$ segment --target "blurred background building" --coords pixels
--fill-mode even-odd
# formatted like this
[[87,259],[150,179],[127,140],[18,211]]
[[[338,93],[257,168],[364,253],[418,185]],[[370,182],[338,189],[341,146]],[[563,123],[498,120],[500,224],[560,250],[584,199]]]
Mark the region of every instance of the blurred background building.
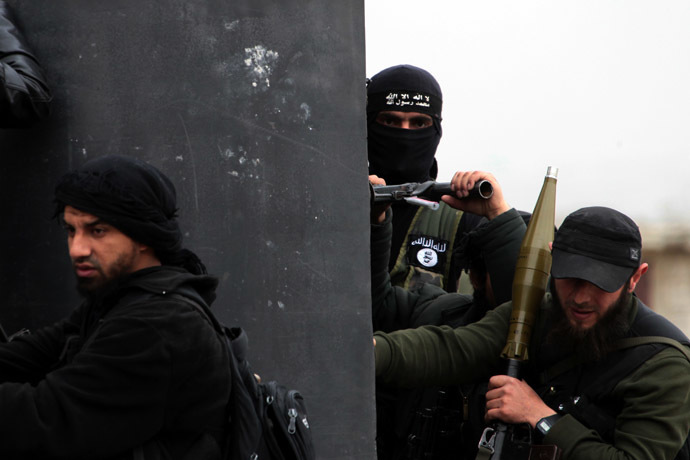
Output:
[[643,260],[649,264],[650,268],[639,284],[637,291],[638,296],[647,304],[666,317],[683,330],[686,334],[690,336],[690,309],[688,304],[690,300],[690,225],[676,224],[641,225],[643,241]]

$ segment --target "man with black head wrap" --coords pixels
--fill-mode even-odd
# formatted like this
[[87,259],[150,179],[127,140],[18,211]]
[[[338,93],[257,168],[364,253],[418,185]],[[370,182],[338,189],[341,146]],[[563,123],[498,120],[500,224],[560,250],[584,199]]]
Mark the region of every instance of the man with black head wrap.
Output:
[[208,275],[202,263],[191,251],[182,248],[182,236],[176,217],[176,198],[173,183],[154,167],[131,157],[105,156],[88,162],[76,171],[64,175],[56,187],[57,214],[66,229],[69,253],[84,301],[68,318],[31,334],[22,335],[0,346],[0,434],[0,458],[87,458],[220,459],[231,381],[227,364],[228,352],[199,310],[183,297],[183,291],[195,291],[209,303],[213,301],[218,279]]
[[[367,113],[369,174],[383,178],[388,185],[412,182],[422,182],[436,179],[438,170],[435,154],[442,135],[442,91],[436,79],[426,70],[410,65],[398,65],[383,70],[372,77],[367,83]],[[457,291],[457,282],[463,268],[460,263],[463,254],[453,255],[455,249],[459,248],[462,236],[477,225],[480,220],[478,216],[458,211],[442,203],[438,211],[411,205],[401,201],[393,204],[393,232],[389,267],[393,284],[409,289],[427,282],[437,285],[448,291]],[[428,249],[418,241],[424,241],[439,248],[431,262],[417,257],[418,251]],[[513,273],[507,273],[511,280]],[[498,299],[506,301],[510,297]]]

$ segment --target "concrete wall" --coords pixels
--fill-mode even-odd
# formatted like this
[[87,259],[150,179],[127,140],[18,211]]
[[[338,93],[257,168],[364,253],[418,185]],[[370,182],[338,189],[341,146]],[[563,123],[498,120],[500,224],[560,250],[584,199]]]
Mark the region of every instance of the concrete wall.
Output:
[[53,186],[60,174],[94,157],[111,153],[139,156],[157,166],[172,178],[178,190],[181,221],[189,246],[221,280],[215,310],[224,322],[248,329],[253,367],[266,380],[276,379],[303,392],[310,411],[319,459],[374,458],[374,408],[368,258],[368,200],[365,128],[364,12],[362,0],[170,0],[162,3],[121,0],[9,1],[47,74],[55,96],[52,118],[30,130],[0,132],[0,183],[2,224],[0,231],[1,322],[8,332],[52,323],[78,304],[61,229],[51,219]]

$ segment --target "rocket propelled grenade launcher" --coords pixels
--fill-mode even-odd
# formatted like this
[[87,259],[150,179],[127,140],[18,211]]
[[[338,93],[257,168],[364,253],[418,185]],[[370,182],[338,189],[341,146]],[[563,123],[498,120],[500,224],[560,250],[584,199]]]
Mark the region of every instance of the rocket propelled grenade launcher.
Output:
[[[557,168],[549,167],[520,249],[513,282],[511,319],[505,347],[501,355],[507,362],[506,375],[520,379],[523,365],[528,359],[528,350],[532,331],[541,302],[545,293],[550,273],[552,260],[549,244],[554,239],[555,205]],[[485,429],[479,444],[479,454],[477,458],[496,460],[525,460],[532,457],[531,451],[537,458],[544,459],[557,458],[556,453],[552,452],[555,446],[540,446],[532,445],[530,431],[519,425],[511,425],[500,422]]]
[[[372,204],[389,203],[402,200],[415,205],[428,207],[434,210],[438,209],[440,200],[443,195],[448,195],[455,196],[450,182],[443,182],[428,181],[420,183],[407,183],[396,185],[371,185]],[[476,183],[467,198],[476,198],[489,199],[493,194],[493,187],[491,183],[485,179]]]
[[528,351],[530,339],[538,308],[545,293],[551,268],[552,259],[549,244],[554,238],[555,206],[557,174],[557,168],[549,167],[538,199],[524,237],[517,261],[512,290],[512,299],[513,305],[507,341],[501,356],[509,360],[509,369],[507,375],[519,378],[519,375],[512,375],[513,361],[523,362],[528,360]]

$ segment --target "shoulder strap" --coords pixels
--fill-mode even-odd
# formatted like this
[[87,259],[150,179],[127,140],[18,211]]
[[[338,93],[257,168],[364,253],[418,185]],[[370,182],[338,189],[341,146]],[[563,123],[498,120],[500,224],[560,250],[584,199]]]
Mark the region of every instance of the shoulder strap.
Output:
[[222,336],[227,337],[234,357],[241,362],[247,360],[248,346],[248,336],[242,327],[227,327],[221,324],[215,316],[208,305],[197,291],[189,287],[184,286],[179,288],[174,292],[170,294],[188,303],[196,308],[212,325],[217,332]]
[[[618,340],[611,351],[616,351],[643,345],[659,343],[674,347],[678,350],[690,361],[690,351],[686,347],[676,340],[667,337],[659,336],[644,336],[640,337],[629,337]],[[555,364],[539,374],[539,381],[542,383],[547,382],[556,377],[578,366],[587,362],[588,360],[571,355],[567,358]]]
[[258,458],[257,452],[261,449],[260,445],[263,430],[261,417],[264,410],[263,402],[260,396],[260,387],[247,360],[248,346],[248,337],[244,330],[238,327],[230,328],[223,325],[219,322],[204,299],[193,289],[189,287],[182,287],[169,294],[194,306],[196,310],[212,324],[219,337],[226,345],[229,351],[229,365],[232,377],[231,397],[227,406],[227,417],[230,427],[229,433],[226,437],[223,449],[226,458],[237,460],[243,460],[247,458]]
[[184,301],[193,306],[211,323],[216,331],[223,334],[222,326],[217,319],[201,295],[193,288],[187,286],[183,286],[168,294],[170,295]]
[[615,350],[617,350],[634,347],[647,344],[658,343],[668,345],[674,347],[684,355],[689,362],[690,360],[690,350],[678,341],[667,337],[659,336],[645,336],[641,337],[632,337],[621,339],[616,343]]

